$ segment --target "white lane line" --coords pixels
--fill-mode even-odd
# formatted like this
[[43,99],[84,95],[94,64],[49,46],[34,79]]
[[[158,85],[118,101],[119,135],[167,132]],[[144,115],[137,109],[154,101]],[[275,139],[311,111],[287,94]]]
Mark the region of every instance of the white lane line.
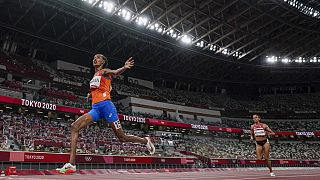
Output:
[[[213,173],[209,173],[211,174],[207,174],[207,176],[193,174],[193,176],[175,176],[180,174],[170,174],[173,176],[154,176],[153,179],[177,179],[181,180],[200,179],[215,179],[213,178],[224,179],[229,178],[229,180],[240,180],[261,179],[268,179],[270,178],[275,179],[272,177],[270,177],[268,173],[264,175],[258,174],[253,174],[249,175],[245,174],[223,175],[216,175]],[[296,175],[291,174],[293,173],[283,174],[282,173],[275,177],[277,178],[282,177],[286,178],[295,177],[318,177],[320,176],[319,172],[318,174],[301,174],[295,173]],[[149,179],[150,176],[136,176],[120,175],[118,176],[108,177],[109,180],[120,179],[118,178],[123,179],[123,178],[128,179]],[[88,175],[90,176],[85,176],[86,179],[91,177],[92,178],[105,178],[105,176],[99,175],[101,176],[96,176]],[[66,179],[73,178],[78,179],[82,179],[78,176],[76,177],[74,176]],[[40,178],[43,179],[45,178]]]
[[313,175],[303,174],[305,175],[301,175],[287,176],[281,176],[283,175],[279,176],[279,175],[274,177],[268,176],[270,177],[256,177],[252,178],[252,177],[245,178],[241,178],[239,179],[240,178],[224,179],[225,180],[245,180],[260,179],[271,179],[286,178],[293,178],[297,179],[298,177],[302,178],[303,177],[318,177],[317,179],[319,178],[320,174],[311,174]]
[[[82,178],[86,179],[97,178],[101,178],[105,179],[107,175],[109,180],[117,179],[148,179],[152,176],[152,179],[162,179],[166,180],[173,179],[185,180],[196,179],[212,179],[216,178],[221,179],[230,178],[230,180],[235,179],[239,180],[262,179],[271,178],[267,170],[263,170],[266,172],[258,171],[234,171],[230,172],[226,171],[214,172],[191,172],[187,173],[187,172],[182,173],[176,172],[178,173],[148,173],[148,175],[139,173],[135,174],[115,174],[83,175],[79,174],[71,175],[65,175],[67,176],[60,175],[40,176],[26,177],[22,178],[22,177],[16,179],[23,179],[27,180],[32,179],[57,179],[55,178],[62,179],[76,179],[81,180]],[[275,171],[276,175],[276,179],[278,177],[288,178],[293,177],[320,177],[318,169],[314,169],[309,171],[303,171],[297,169],[296,171],[284,172],[288,168],[283,170],[279,170]]]

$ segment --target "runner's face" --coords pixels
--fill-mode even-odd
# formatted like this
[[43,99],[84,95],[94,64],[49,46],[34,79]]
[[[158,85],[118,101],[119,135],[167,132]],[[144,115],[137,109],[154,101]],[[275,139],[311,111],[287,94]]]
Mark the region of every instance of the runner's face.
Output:
[[105,62],[102,58],[101,56],[97,55],[95,55],[93,59],[93,66],[98,67],[104,64]]
[[253,115],[253,121],[256,123],[258,123],[260,120],[259,116],[255,115]]

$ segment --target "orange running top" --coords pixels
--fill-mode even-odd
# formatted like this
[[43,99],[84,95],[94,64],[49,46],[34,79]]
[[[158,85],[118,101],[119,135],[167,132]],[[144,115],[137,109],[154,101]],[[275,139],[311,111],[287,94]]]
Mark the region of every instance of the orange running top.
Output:
[[94,76],[90,82],[90,87],[92,99],[92,105],[99,102],[106,100],[110,100],[111,98],[110,93],[112,89],[111,83],[112,79],[112,77],[111,75],[105,76],[104,77],[100,69]]

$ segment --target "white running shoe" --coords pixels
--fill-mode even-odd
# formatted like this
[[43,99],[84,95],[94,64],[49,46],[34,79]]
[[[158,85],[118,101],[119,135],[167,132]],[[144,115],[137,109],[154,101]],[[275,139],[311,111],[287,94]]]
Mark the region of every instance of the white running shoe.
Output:
[[62,174],[75,173],[76,171],[76,165],[73,165],[69,163],[67,163],[61,168],[57,168],[56,170],[60,172]]
[[275,177],[276,175],[272,172],[271,171],[270,176]]
[[153,143],[152,143],[150,138],[148,137],[144,137],[146,138],[148,142],[147,142],[146,146],[150,154],[153,155],[155,152],[155,147]]

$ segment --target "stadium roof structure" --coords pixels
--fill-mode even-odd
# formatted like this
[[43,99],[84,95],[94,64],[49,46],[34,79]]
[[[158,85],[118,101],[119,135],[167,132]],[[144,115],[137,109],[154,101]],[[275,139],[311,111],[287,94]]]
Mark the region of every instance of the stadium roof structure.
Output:
[[[136,60],[136,64],[146,73],[150,73],[152,78],[156,79],[182,77],[202,80],[200,82],[267,83],[311,82],[318,81],[320,74],[320,17],[318,13],[320,9],[320,3],[316,0],[171,0],[26,0],[0,0],[0,14],[1,40],[12,38],[28,45],[46,50],[52,58],[66,57],[70,61],[90,66],[91,62],[84,59],[89,58],[96,52],[103,53],[112,60],[119,63],[129,56],[133,56]],[[280,61],[273,64],[266,63],[266,55]]]

